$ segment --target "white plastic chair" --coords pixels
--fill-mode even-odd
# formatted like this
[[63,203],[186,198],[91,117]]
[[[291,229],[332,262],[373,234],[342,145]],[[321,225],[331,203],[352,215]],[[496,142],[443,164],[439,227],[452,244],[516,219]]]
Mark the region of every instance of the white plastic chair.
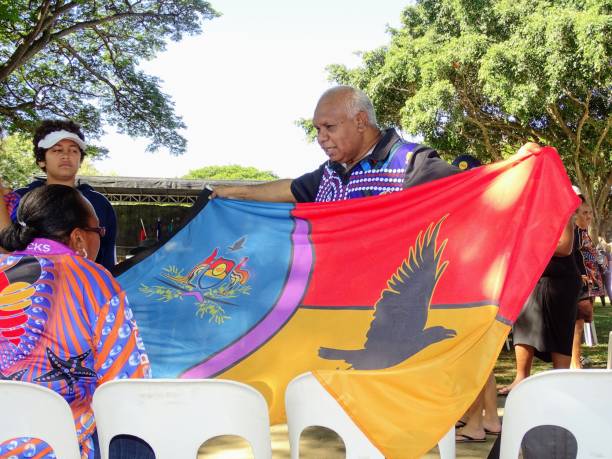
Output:
[[232,381],[212,379],[128,379],[108,382],[102,385],[95,391],[92,404],[97,425],[102,459],[108,459],[109,445],[113,437],[123,434],[139,437],[150,445],[158,459],[195,458],[200,445],[210,438],[221,435],[238,435],[250,442],[255,459],[271,458],[270,428],[267,403],[262,395],[250,386]]
[[569,430],[576,438],[578,450],[576,458],[612,458],[612,442],[610,438],[612,431],[612,370],[552,370],[529,377],[512,389],[505,403],[500,451],[500,459],[517,459],[524,434],[536,426],[545,425],[555,425]]
[[81,456],[72,413],[68,404],[62,396],[48,388],[26,382],[1,380],[0,385],[0,435],[0,441],[22,437],[33,437],[43,440],[51,447],[58,458],[67,459],[80,459]]
[[612,330],[609,334],[608,345],[607,368],[608,369],[612,369]]
[[[347,459],[384,459],[382,453],[376,448],[356,425],[332,396],[324,389],[310,371],[297,377],[290,382],[285,393],[285,399],[291,454],[291,459],[299,459],[299,442],[302,431],[306,428],[312,426],[321,426],[334,430],[344,441]],[[450,431],[441,439],[438,445],[441,459],[455,459],[455,429],[453,425]]]

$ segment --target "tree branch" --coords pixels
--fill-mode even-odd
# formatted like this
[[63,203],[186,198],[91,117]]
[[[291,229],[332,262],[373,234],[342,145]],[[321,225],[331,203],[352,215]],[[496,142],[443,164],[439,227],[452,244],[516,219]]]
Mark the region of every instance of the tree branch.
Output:
[[611,115],[609,116],[608,116],[606,124],[603,130],[601,135],[599,137],[593,150],[593,154],[597,155],[599,151],[604,140],[607,139],[607,134],[612,124],[612,115]]
[[[77,5],[76,3],[69,3],[53,11],[51,16],[44,18],[41,10],[41,16],[34,30],[27,35],[24,41],[4,64],[0,66],[0,81],[4,81],[17,67],[21,66],[44,48],[50,41],[56,41],[68,35],[80,30],[111,22],[115,22],[127,18],[140,18],[163,17],[176,18],[176,14],[162,14],[150,11],[137,13],[131,12],[124,12],[98,19],[80,22],[54,33],[49,32],[50,27],[52,26],[60,15]],[[43,12],[48,13],[49,1],[45,2],[46,7]],[[42,33],[44,34],[39,38],[34,39]]]
[[127,12],[123,13],[118,13],[114,15],[94,20],[85,21],[77,23],[67,28],[57,32],[51,35],[51,40],[57,40],[77,31],[82,29],[91,28],[97,25],[113,22],[126,18],[134,18],[167,17],[174,18],[177,16],[173,14],[162,14],[151,12],[146,12],[136,13]]
[[51,5],[51,1],[45,0],[41,6],[41,7],[38,19],[32,30],[24,37],[22,42],[4,64],[0,66],[0,81],[4,81],[15,69],[19,67],[22,61],[27,54],[31,45],[37,41],[36,37],[45,29],[46,21],[48,12]]
[[458,95],[463,101],[468,111],[473,116],[465,118],[478,127],[481,132],[486,150],[491,158],[495,160],[499,160],[502,159],[500,154],[493,149],[487,128],[478,120],[477,113],[478,111],[474,106],[471,100],[467,94],[467,91],[465,79],[465,75],[461,74],[460,76],[463,88],[457,88]]
[[587,102],[583,102],[574,96],[571,92],[566,89],[563,90],[563,91],[565,95],[577,105],[588,109],[588,103],[590,99],[590,92],[587,97]]
[[69,44],[62,40],[57,42],[61,48],[65,50],[71,55],[89,72],[95,77],[99,80],[106,84],[113,92],[115,96],[115,100],[118,101],[120,100],[120,91],[110,80],[90,66],[88,62],[80,56],[76,50]]
[[[586,103],[582,104],[584,108],[584,111],[578,123],[576,131],[575,148],[574,156],[576,159],[579,155],[581,147],[581,139],[582,129],[585,123],[589,116],[589,110],[588,106],[591,98],[591,93],[588,93]],[[570,97],[574,97],[571,94]]]
[[114,52],[111,47],[110,44],[105,36],[100,32],[96,26],[95,25],[92,29],[98,36],[102,41],[105,47],[108,51],[110,57],[114,64],[116,62]]

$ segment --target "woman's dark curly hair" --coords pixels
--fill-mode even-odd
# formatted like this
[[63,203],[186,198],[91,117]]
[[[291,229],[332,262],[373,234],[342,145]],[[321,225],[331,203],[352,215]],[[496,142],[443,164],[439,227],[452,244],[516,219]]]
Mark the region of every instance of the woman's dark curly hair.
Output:
[[[84,142],[85,140],[84,134],[82,133],[80,125],[75,122],[70,120],[54,119],[47,119],[42,121],[34,133],[33,142],[33,149],[36,162],[45,161],[45,154],[48,149],[40,148],[37,146],[40,141],[51,132],[64,130],[77,134]],[[86,153],[79,147],[81,151],[81,161],[82,161]],[[46,172],[44,167],[41,168]]]

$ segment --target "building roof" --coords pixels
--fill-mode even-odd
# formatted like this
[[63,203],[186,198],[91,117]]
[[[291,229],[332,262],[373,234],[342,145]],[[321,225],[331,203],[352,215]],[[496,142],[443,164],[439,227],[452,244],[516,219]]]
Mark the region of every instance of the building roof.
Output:
[[77,183],[86,183],[90,185],[97,191],[105,195],[111,203],[120,204],[128,203],[165,204],[193,204],[206,185],[241,185],[262,183],[261,181],[245,180],[223,180],[189,179],[138,177],[92,176],[77,176]]

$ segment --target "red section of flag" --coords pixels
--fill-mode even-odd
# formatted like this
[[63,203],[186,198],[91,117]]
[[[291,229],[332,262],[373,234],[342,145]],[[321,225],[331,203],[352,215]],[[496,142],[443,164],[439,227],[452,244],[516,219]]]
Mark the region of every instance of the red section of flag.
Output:
[[500,305],[500,315],[513,322],[552,254],[564,225],[579,201],[573,192],[563,166],[555,150],[548,147],[515,156],[506,161],[482,167],[394,194],[327,204],[299,204],[292,214],[310,221],[315,252],[315,264],[311,283],[303,302],[305,306],[324,307],[372,307],[390,277],[408,254],[409,246],[426,223],[436,222],[447,215],[437,240],[448,240],[442,259],[450,262],[433,296],[432,304],[458,304],[490,301]]

